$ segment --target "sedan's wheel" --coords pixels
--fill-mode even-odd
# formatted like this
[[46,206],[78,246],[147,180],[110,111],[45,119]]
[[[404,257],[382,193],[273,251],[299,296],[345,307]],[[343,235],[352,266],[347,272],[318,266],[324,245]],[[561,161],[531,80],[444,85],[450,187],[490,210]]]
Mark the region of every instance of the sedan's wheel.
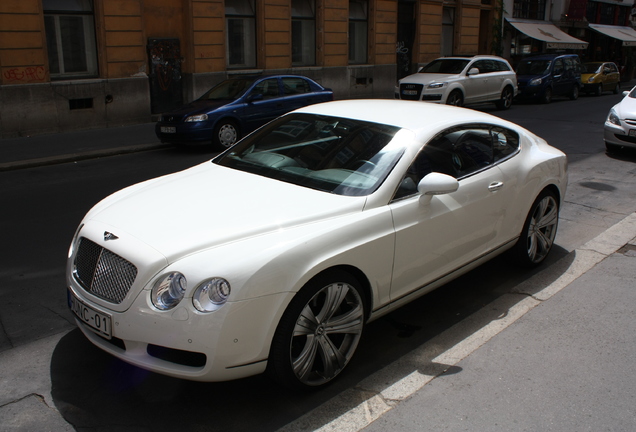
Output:
[[463,106],[463,97],[462,93],[458,90],[453,90],[449,95],[446,101],[446,104],[460,107]]
[[239,133],[238,128],[233,122],[229,121],[221,121],[216,127],[214,131],[213,143],[222,150],[226,149],[230,147],[237,142],[240,136]]
[[542,101],[543,103],[547,104],[551,103],[552,97],[552,92],[551,88],[546,88],[543,96]]
[[595,89],[595,95],[597,96],[601,96],[603,92],[603,88],[602,84],[598,84]]
[[319,276],[311,281],[295,296],[282,317],[273,339],[268,364],[268,370],[278,382],[291,387],[315,387],[328,383],[338,375],[350,361],[357,347],[363,331],[365,314],[362,291],[357,280],[344,271],[334,271]]
[[511,251],[517,262],[523,266],[530,267],[540,264],[547,256],[553,245],[557,230],[558,223],[559,207],[556,196],[553,192],[546,190],[537,198],[533,204],[525,222],[521,235],[517,243]]
[[502,92],[500,100],[496,103],[497,108],[501,110],[506,110],[510,108],[512,104],[513,100],[513,90],[509,87],[505,87]]

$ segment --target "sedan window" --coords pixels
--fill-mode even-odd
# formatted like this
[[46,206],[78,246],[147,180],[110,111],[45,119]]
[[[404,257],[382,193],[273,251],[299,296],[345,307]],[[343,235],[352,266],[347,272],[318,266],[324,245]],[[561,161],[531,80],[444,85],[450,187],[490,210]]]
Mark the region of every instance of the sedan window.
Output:
[[250,95],[262,95],[264,99],[270,99],[279,97],[279,93],[278,78],[270,78],[262,81],[256,84],[250,93]]
[[311,88],[308,82],[302,78],[296,77],[282,77],[284,95],[302,94],[311,92]]

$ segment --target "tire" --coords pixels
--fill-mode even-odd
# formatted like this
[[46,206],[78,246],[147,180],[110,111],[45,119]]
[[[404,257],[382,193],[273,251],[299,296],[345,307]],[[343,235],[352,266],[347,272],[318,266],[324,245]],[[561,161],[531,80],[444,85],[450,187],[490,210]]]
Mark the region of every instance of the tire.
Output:
[[233,121],[227,120],[221,120],[216,126],[213,133],[213,137],[212,142],[214,146],[221,150],[224,150],[230,147],[237,142],[240,138],[240,132],[238,126]]
[[508,110],[511,106],[513,102],[514,93],[512,89],[509,87],[505,87],[502,92],[501,97],[496,103],[497,108],[501,110]]
[[315,388],[327,384],[342,372],[353,356],[363,333],[365,318],[364,296],[359,282],[348,273],[341,270],[335,270],[320,275],[308,282],[294,297],[280,320],[273,339],[268,362],[268,372],[277,382],[289,387],[299,389]]
[[614,88],[613,90],[613,94],[618,94],[620,91],[620,85],[621,84],[617,83]]
[[542,103],[547,104],[551,103],[552,99],[552,91],[549,87],[545,89],[543,96],[541,99]]
[[511,250],[511,254],[516,263],[524,267],[533,267],[537,266],[543,262],[552,248],[556,234],[558,225],[559,205],[556,195],[551,190],[544,190],[534,202],[526,219],[520,236],[516,244]]
[[575,85],[572,89],[569,96],[571,100],[574,100],[578,99],[579,95],[579,89],[578,85]]
[[446,101],[446,105],[451,105],[461,107],[463,106],[463,94],[458,90],[453,90],[449,95]]
[[603,92],[603,88],[602,84],[598,84],[594,91],[595,96],[601,96]]

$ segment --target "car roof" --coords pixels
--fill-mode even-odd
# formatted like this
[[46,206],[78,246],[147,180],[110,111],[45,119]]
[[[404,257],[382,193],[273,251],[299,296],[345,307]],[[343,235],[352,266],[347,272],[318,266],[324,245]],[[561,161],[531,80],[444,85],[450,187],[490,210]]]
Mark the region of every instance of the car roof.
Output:
[[440,130],[457,124],[468,123],[479,123],[483,122],[505,126],[511,126],[506,121],[486,113],[469,109],[445,105],[425,103],[417,101],[370,99],[355,99],[329,102],[309,106],[299,109],[293,112],[311,113],[352,119],[390,125],[408,129],[417,132],[425,132],[433,130]]
[[530,56],[522,58],[521,61],[532,60],[551,60],[560,57],[578,57],[578,55],[576,54],[542,54],[540,55]]

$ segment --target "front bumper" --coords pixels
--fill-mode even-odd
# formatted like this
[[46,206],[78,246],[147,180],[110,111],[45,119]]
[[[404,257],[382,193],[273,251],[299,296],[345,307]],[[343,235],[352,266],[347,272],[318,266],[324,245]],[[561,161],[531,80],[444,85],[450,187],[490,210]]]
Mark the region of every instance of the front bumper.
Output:
[[634,128],[626,127],[620,127],[611,123],[606,122],[604,126],[604,141],[608,144],[625,147],[636,148],[636,135],[632,136],[628,135],[630,130],[636,130],[636,125]]
[[179,144],[212,144],[213,128],[208,122],[171,123],[163,122],[158,122],[155,126],[155,133],[159,140],[164,143]]

